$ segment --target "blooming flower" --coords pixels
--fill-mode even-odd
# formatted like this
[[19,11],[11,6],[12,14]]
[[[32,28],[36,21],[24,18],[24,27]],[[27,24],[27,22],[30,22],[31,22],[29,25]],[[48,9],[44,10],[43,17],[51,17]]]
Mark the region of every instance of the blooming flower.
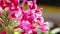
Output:
[[36,9],[37,8],[36,1],[28,1],[28,7],[31,11],[31,9]]
[[19,0],[10,0],[10,1],[16,8],[18,6]]
[[3,30],[0,34],[6,34],[6,30]]
[[[36,30],[40,29],[42,32],[47,32],[48,31],[48,28],[45,27],[49,26],[46,23],[44,23],[44,18],[42,17],[42,13],[41,10],[42,10],[42,8],[37,8],[37,5],[36,5],[36,0],[33,0],[33,1],[28,1],[28,10],[25,11],[24,9],[24,4],[27,0],[24,0],[22,4],[20,7],[18,6],[19,0],[9,0],[9,2],[6,2],[6,0],[5,1],[4,0],[2,1],[2,0],[0,0],[0,3],[2,5],[1,2],[3,2],[3,4],[5,4],[6,6],[5,7],[8,8],[9,16],[10,19],[13,19],[13,18],[19,22],[19,25],[18,26],[14,26],[14,30],[15,28],[19,28],[23,30],[22,32],[20,32],[21,34],[38,34]],[[8,6],[7,5],[8,5]],[[1,14],[1,13],[0,13]],[[16,22],[16,21],[15,22]]]
[[0,0],[0,6],[4,9],[6,5],[4,4],[6,4],[6,0]]

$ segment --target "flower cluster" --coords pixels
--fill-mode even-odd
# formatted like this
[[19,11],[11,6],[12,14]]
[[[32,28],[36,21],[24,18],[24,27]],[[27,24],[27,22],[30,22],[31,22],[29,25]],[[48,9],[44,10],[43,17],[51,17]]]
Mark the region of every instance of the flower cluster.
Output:
[[[44,23],[44,18],[42,16],[42,11],[41,13],[42,8],[37,8],[36,1],[36,0],[31,1],[24,0],[21,5],[20,7],[19,4],[19,0],[0,0],[0,17],[1,15],[2,10],[5,10],[7,7],[7,9],[9,13],[9,15],[8,19],[9,17],[8,21],[9,23],[10,19],[15,19],[14,22],[18,21],[19,23],[19,25],[18,26],[14,26],[14,28],[12,29],[19,28],[23,31],[21,32],[20,30],[20,34],[38,34],[37,30],[41,30],[43,32],[47,32],[48,30],[47,26],[49,25],[46,23]],[[24,8],[24,3],[27,1],[27,3],[28,9],[26,11]]]

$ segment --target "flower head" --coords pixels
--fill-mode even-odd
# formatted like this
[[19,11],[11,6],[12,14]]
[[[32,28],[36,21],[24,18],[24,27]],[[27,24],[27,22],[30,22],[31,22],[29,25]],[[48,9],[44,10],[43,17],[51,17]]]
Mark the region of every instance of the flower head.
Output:
[[[23,30],[23,32],[21,32],[21,34],[38,34],[36,30],[40,29],[42,32],[47,32],[48,31],[48,28],[46,28],[48,25],[46,23],[44,23],[44,18],[42,17],[42,12],[41,12],[42,8],[37,8],[36,0],[30,1],[27,2],[27,0],[24,0],[21,6],[18,5],[19,4],[19,0],[9,0],[9,2],[6,1],[6,0],[0,0],[0,6],[3,6],[8,9],[8,12],[9,12],[9,17],[8,18],[13,19],[13,18],[19,22],[19,25],[18,26],[16,26],[16,28],[19,28]],[[24,9],[24,4],[26,2],[28,3],[27,5],[28,5],[28,10],[26,10]],[[2,2],[3,2],[3,5],[2,5]],[[1,15],[1,12],[0,12],[0,15]],[[7,5],[5,6],[5,5]],[[2,8],[4,8],[2,7]]]

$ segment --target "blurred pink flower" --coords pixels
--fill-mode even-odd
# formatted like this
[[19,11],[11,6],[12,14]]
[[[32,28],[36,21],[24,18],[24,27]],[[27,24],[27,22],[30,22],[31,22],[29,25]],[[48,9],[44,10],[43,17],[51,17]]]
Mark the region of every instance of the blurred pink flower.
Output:
[[10,1],[16,8],[18,6],[19,0],[10,0]]
[[2,17],[2,7],[0,7],[0,17]]
[[10,14],[9,18],[14,18],[21,17],[22,12],[20,8],[16,8],[12,6],[12,7],[8,9],[10,10],[8,10]]
[[2,5],[6,3],[6,0],[0,0],[0,5]]
[[42,23],[41,25],[37,27],[39,29],[43,32],[45,33],[48,32],[49,28],[46,26],[48,26],[47,21],[46,23]]
[[0,32],[2,34],[6,34],[6,30],[2,30],[4,31]]
[[7,0],[0,0],[0,6],[4,9],[6,6],[5,7],[6,1]]
[[36,1],[28,1],[28,8],[29,10],[33,9],[37,9]]

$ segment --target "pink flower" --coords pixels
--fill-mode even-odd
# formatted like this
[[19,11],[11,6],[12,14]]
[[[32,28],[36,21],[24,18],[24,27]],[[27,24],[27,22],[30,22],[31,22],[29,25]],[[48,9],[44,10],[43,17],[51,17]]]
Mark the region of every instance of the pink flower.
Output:
[[32,10],[30,9],[36,9],[37,8],[36,1],[28,1],[28,9]]
[[20,8],[16,8],[12,6],[12,7],[8,9],[8,10],[10,14],[8,15],[10,15],[9,18],[14,18],[21,17],[22,13],[21,9]]
[[35,27],[28,22],[30,21],[25,21],[23,20],[20,25],[23,26],[21,28],[25,29],[23,30],[28,30],[35,29]]
[[27,32],[25,31],[24,31],[20,34],[25,34]]
[[15,13],[12,13],[12,15],[11,13],[9,17],[12,18],[16,18]]
[[[44,22],[44,18],[42,16],[42,11],[41,13],[42,8],[37,8],[36,1],[37,0],[29,1],[28,2],[28,10],[25,11],[24,8],[24,3],[28,0],[24,0],[21,6],[20,7],[18,6],[19,0],[11,0],[8,2],[5,1],[7,0],[0,0],[0,6],[2,6],[2,8],[6,8],[4,7],[8,8],[9,16],[10,19],[15,18],[19,23],[19,25],[14,28],[20,28],[24,31],[20,34],[38,34],[36,30],[39,29],[44,32],[47,32],[48,30],[47,26],[49,26],[45,23]],[[2,9],[0,12],[0,16],[1,14]],[[4,32],[6,32],[5,30]],[[2,2],[3,2],[3,3],[2,4]],[[5,5],[7,6],[4,6]],[[9,21],[9,20],[8,19],[8,21]]]
[[31,23],[29,24],[33,24],[33,22],[35,17],[36,16],[32,15],[28,18],[28,21]]
[[31,31],[33,32],[30,34],[39,34],[35,31]]
[[6,34],[6,30],[4,30],[0,33],[2,34]]
[[35,31],[32,30],[26,33],[26,31],[24,31],[20,34],[39,34]]
[[0,5],[7,3],[6,2],[6,0],[0,0]]
[[2,7],[0,7],[0,18],[2,15]]
[[13,5],[11,3],[7,2],[5,3],[7,4],[5,4],[8,9],[10,9]]
[[23,20],[27,20],[29,14],[28,13],[24,13],[22,17]]
[[48,31],[50,29],[46,26],[48,26],[47,22],[45,23],[44,23],[39,26],[38,25],[38,29],[40,29],[43,33],[44,31],[44,33]]
[[36,11],[36,13],[41,13],[41,10],[44,8],[37,8]]
[[27,3],[27,0],[23,0],[22,4],[23,6],[26,1]]
[[10,0],[10,1],[16,8],[18,6],[19,0]]
[[0,6],[4,9],[6,6],[5,7],[6,1],[7,0],[0,0]]

